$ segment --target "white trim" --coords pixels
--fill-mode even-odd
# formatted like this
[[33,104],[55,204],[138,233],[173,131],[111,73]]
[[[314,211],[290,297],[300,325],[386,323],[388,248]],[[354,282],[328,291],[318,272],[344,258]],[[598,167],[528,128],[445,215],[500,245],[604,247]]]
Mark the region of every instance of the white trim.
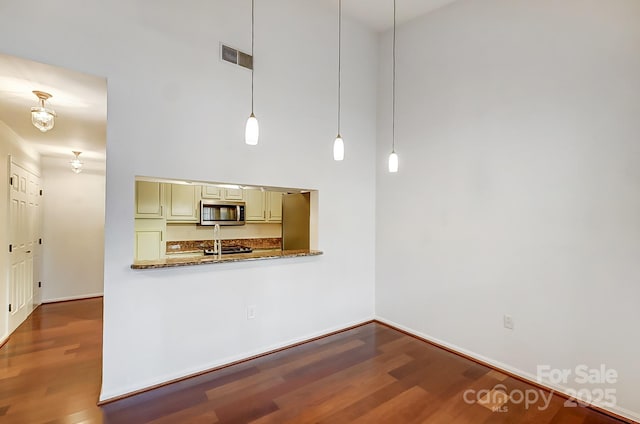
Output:
[[[9,165],[15,165],[32,174],[39,178],[42,178],[41,171],[33,168],[29,166],[26,166],[16,160],[14,155],[9,154]],[[9,166],[9,178],[10,176],[11,170]]]
[[41,300],[41,304],[53,303],[58,302],[74,300],[78,300],[99,297],[103,297],[103,293],[101,291],[100,293],[96,293],[88,294],[73,296],[63,297],[51,299],[43,299]]
[[141,384],[131,385],[123,389],[117,391],[101,392],[99,399],[100,402],[108,402],[117,398],[125,397],[132,394],[161,385],[168,382],[186,378],[211,371],[218,368],[261,355],[277,350],[289,347],[306,342],[354,327],[360,326],[373,320],[373,316],[368,318],[363,319],[309,334],[305,336],[292,339],[263,348],[226,358],[197,367],[169,374],[156,378],[148,380]]
[[0,340],[0,346],[4,346],[2,345],[8,340],[10,335],[8,334],[6,335],[2,338]]
[[[374,317],[380,322],[397,328],[438,345],[488,364],[500,370],[506,371],[519,377],[520,378],[533,384],[542,386],[553,392],[557,392],[570,397],[567,387],[560,386],[544,381],[539,381],[537,377],[529,373],[495,360],[465,349],[458,346],[433,337],[379,316]],[[612,408],[596,403],[591,403],[596,407],[628,419],[638,422],[640,419],[640,414],[617,406]]]

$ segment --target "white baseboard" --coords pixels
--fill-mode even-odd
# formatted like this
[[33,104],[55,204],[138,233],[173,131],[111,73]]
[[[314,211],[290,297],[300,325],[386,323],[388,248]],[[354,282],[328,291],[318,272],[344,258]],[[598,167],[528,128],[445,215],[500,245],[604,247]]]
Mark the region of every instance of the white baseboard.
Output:
[[104,296],[102,292],[98,293],[86,294],[81,295],[64,297],[49,299],[42,299],[41,302],[43,304],[59,302],[75,300],[87,299],[90,298],[100,297]]
[[[507,364],[492,359],[447,342],[430,336],[380,316],[376,316],[375,320],[393,327],[395,327],[408,333],[466,356],[487,364],[497,369],[505,371],[533,384],[542,386],[553,392],[560,393],[566,396],[571,397],[568,387],[559,386],[548,382],[542,382],[538,380],[537,376],[513,367]],[[595,407],[635,422],[640,422],[640,413],[628,410],[617,406],[615,407],[606,406],[596,403],[592,403]]]
[[103,404],[136,394],[144,391],[153,389],[161,386],[193,377],[204,373],[213,371],[229,365],[291,347],[358,326],[374,320],[373,316],[368,318],[356,321],[309,334],[305,336],[292,339],[262,348],[258,350],[247,352],[207,364],[204,364],[196,368],[188,369],[181,372],[169,374],[142,383],[117,390],[102,391],[99,398],[99,404]]
[[4,346],[2,345],[8,340],[9,336],[9,334],[6,335],[0,338],[0,346]]

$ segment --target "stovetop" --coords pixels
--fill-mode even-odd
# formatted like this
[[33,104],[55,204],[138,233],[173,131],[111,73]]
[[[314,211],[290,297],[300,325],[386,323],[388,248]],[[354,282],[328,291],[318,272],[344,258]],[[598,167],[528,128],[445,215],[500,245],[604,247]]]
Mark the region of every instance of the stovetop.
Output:
[[[238,245],[229,245],[227,246],[222,246],[221,250],[221,254],[229,254],[246,253],[250,253],[254,250],[250,247]],[[213,255],[214,253],[213,249],[205,249],[204,252],[205,255]]]

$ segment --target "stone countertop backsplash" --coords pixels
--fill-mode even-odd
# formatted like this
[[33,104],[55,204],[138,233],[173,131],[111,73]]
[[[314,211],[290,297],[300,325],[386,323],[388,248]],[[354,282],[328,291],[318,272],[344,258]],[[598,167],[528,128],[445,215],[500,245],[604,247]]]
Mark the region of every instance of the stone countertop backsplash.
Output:
[[[250,247],[254,250],[271,249],[280,249],[282,245],[282,238],[253,238],[251,239],[231,239],[221,240],[222,246],[239,245]],[[213,248],[213,240],[199,240],[195,241],[166,241],[166,254],[169,255],[176,253],[195,252]]]

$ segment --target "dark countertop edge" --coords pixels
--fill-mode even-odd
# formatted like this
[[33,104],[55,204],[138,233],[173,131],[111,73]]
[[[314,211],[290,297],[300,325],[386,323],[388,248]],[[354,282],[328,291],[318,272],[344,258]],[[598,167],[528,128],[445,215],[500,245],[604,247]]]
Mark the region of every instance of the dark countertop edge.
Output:
[[167,262],[166,260],[141,262],[132,264],[130,269],[138,270],[151,269],[170,268],[188,266],[241,262],[252,261],[276,259],[280,259],[315,256],[323,255],[323,251],[311,250],[306,251],[294,250],[292,251],[283,251],[277,254],[271,253],[264,253],[263,256],[255,256],[257,253],[226,255],[219,259],[208,256],[193,258],[185,258],[181,259],[177,258],[170,259],[172,262]]

